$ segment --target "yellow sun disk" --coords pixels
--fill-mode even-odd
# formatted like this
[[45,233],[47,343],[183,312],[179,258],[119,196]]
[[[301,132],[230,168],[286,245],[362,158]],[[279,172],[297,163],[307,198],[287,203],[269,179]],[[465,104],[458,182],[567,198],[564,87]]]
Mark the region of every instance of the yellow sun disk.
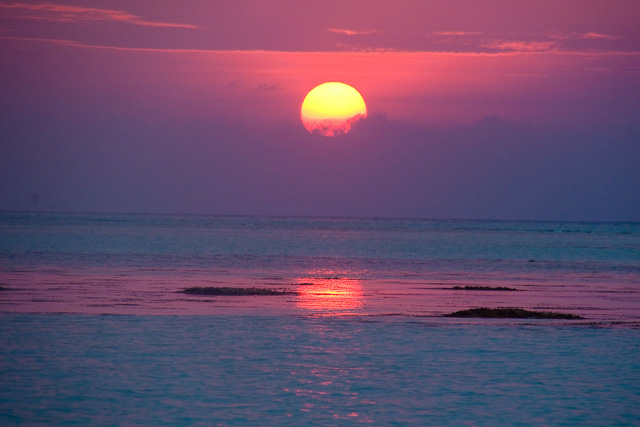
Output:
[[318,86],[308,93],[303,102],[301,109],[301,117],[309,119],[346,119],[359,114],[366,116],[366,106],[362,97],[354,88],[342,83],[330,82]]

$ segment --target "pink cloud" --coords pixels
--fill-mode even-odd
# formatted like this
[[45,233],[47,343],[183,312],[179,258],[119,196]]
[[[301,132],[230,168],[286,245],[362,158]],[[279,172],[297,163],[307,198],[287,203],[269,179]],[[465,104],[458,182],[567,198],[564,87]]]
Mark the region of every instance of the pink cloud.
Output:
[[[302,55],[321,55],[331,53],[339,55],[356,53],[364,55],[383,54],[391,55],[400,54],[428,55],[432,57],[504,57],[531,54],[548,54],[571,56],[606,57],[610,56],[623,57],[635,57],[640,56],[640,51],[620,51],[616,50],[598,51],[562,50],[556,49],[555,42],[496,41],[480,45],[484,48],[499,50],[494,52],[480,51],[434,50],[417,51],[338,44],[339,51],[329,52],[303,51],[273,51],[258,49],[246,49],[242,50],[234,49],[178,48],[121,46],[109,44],[93,44],[70,39],[38,37],[25,37],[0,35],[0,40],[7,40],[48,43],[78,48],[123,51],[178,53],[211,53],[260,54],[264,53]],[[4,32],[0,28],[0,33]]]
[[366,35],[371,34],[377,32],[377,31],[372,29],[368,30],[355,30],[347,29],[331,28],[327,28],[327,31],[338,34],[342,34],[351,36],[352,35]]
[[67,39],[46,38],[26,37],[0,36],[0,39],[7,40],[48,43],[52,44],[77,48],[98,49],[120,51],[143,52],[183,53],[209,53],[232,52],[244,52],[251,53],[260,51],[223,51],[215,50],[193,49],[150,48],[142,47],[133,47],[109,45],[89,44]]
[[550,38],[558,40],[580,39],[587,40],[592,40],[596,39],[605,40],[618,40],[624,37],[620,36],[600,33],[592,32],[586,33],[549,33],[546,35]]
[[592,32],[587,33],[583,34],[579,37],[582,39],[599,39],[616,40],[621,38],[620,36],[610,35]]
[[436,31],[438,32],[434,32],[431,34],[438,36],[467,36],[478,35],[482,34],[481,32],[471,31]]
[[20,15],[14,17],[25,19],[42,20],[56,22],[108,21],[128,23],[134,25],[156,27],[181,28],[196,29],[197,27],[192,25],[162,22],[148,21],[141,19],[137,16],[128,13],[123,11],[82,7],[46,3],[38,4],[10,3],[12,4],[0,4],[0,8],[10,9],[20,11]]
[[483,47],[500,50],[522,52],[547,52],[551,50],[555,47],[555,42],[551,41],[515,41],[497,40],[492,42],[484,44]]

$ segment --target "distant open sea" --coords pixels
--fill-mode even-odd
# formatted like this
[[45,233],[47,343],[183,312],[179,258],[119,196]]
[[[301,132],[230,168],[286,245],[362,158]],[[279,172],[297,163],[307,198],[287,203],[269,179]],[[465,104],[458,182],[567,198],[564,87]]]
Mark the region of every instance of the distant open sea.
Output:
[[[0,424],[291,425],[347,425],[359,423],[382,425],[640,425],[640,223],[584,223],[270,217],[0,213]],[[583,320],[461,319],[442,317],[450,312],[477,307],[517,307],[538,311],[555,311],[582,316]],[[290,291],[276,296],[190,296],[179,291],[195,286],[256,287]]]

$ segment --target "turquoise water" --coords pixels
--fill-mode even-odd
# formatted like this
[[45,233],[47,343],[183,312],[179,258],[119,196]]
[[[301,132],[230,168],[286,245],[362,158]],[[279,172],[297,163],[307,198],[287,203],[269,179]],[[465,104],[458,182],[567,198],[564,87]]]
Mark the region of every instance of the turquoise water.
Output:
[[10,315],[2,315],[0,369],[3,386],[0,390],[0,424],[20,423],[50,425],[66,424],[225,425],[348,425],[364,422],[385,425],[635,425],[640,421],[640,367],[638,360],[640,337],[638,330],[570,327],[459,325],[403,320],[388,321],[336,318],[230,316],[132,316]]
[[[392,269],[394,261],[412,262],[420,261],[431,267],[494,269],[499,261],[501,267],[524,268],[517,262],[532,260],[563,264],[552,268],[605,271],[630,269],[637,273],[640,268],[640,223],[578,223],[367,219],[185,216],[36,214],[0,213],[0,253],[5,258],[10,255],[22,257],[21,261],[41,262],[48,257],[58,262],[101,263],[104,256],[117,263],[139,263],[144,266],[166,261],[180,267],[185,260],[190,265],[209,263],[233,264],[235,258],[254,255],[253,260],[243,259],[247,266],[266,266],[278,268],[277,262],[298,261],[311,262],[308,258],[331,258],[330,262],[361,263],[373,270]],[[540,266],[526,265],[534,269]]]
[[[298,218],[0,213],[0,402],[0,424],[55,425],[63,424],[204,425],[347,425],[365,422],[381,425],[638,425],[640,418],[640,224]],[[583,316],[584,320],[449,319],[442,314],[479,306],[561,311]],[[194,297],[178,292],[189,286],[257,286],[287,290],[293,293],[274,297]],[[510,286],[514,292],[456,290],[456,286]]]
[[[121,215],[115,214],[43,214],[1,213],[0,218],[0,272],[4,288],[0,310],[12,312],[119,314],[221,314],[255,312],[266,314],[305,314],[311,311],[338,314],[368,315],[372,314],[441,315],[461,308],[514,306],[532,309],[567,311],[595,321],[640,323],[640,223],[578,223],[312,218]],[[177,293],[190,286],[259,286],[295,291],[297,298],[194,299]],[[519,290],[511,293],[454,291],[455,286],[505,286]]]

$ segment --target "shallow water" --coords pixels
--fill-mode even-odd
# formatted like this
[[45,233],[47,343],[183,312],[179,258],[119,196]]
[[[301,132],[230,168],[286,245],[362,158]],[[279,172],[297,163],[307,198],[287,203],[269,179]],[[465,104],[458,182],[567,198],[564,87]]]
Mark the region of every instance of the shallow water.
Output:
[[361,422],[378,424],[477,425],[559,424],[588,425],[636,424],[640,419],[640,368],[637,357],[640,350],[640,335],[637,330],[584,327],[548,327],[517,325],[451,325],[446,322],[397,320],[371,321],[352,318],[319,318],[278,316],[106,316],[5,314],[0,317],[1,363],[0,423],[58,424],[63,423],[168,425],[172,424],[327,425]]
[[[0,213],[0,314],[0,424],[56,425],[60,424],[337,425],[367,422],[379,425],[638,425],[640,420],[640,224],[614,224],[342,219]],[[441,315],[478,306],[560,311],[584,316],[584,320],[452,319]],[[256,286],[293,291],[285,296],[196,297],[178,292],[190,286]],[[457,290],[455,286],[507,286],[517,291]]]
[[[0,311],[10,312],[120,314],[291,314],[437,316],[462,309],[480,306],[562,311],[583,316],[590,321],[637,325],[640,320],[640,223],[577,223],[397,220],[314,218],[37,214],[1,213],[0,218],[0,285],[8,289],[0,293]],[[178,292],[190,286],[258,286],[295,291],[296,296],[272,297],[193,297]],[[474,291],[455,290],[456,286],[507,286],[518,292]]]

